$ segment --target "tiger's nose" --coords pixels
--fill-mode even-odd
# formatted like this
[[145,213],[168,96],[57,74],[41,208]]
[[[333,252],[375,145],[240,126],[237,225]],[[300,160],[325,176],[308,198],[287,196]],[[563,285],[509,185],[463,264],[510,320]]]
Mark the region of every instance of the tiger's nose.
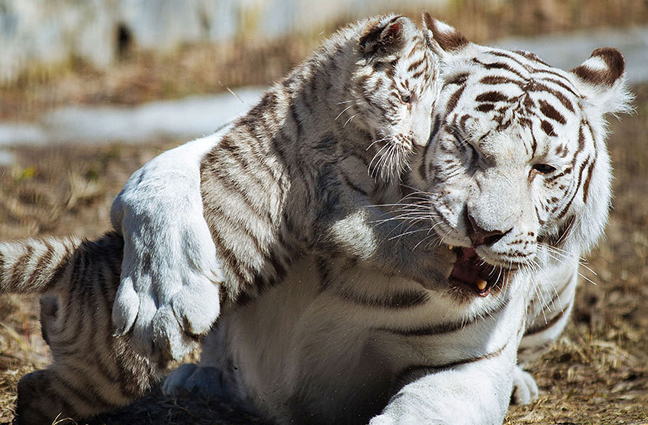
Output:
[[466,213],[467,219],[467,229],[468,235],[474,247],[477,247],[483,245],[491,246],[501,239],[505,235],[512,229],[502,230],[487,230],[481,227],[473,217],[469,211]]

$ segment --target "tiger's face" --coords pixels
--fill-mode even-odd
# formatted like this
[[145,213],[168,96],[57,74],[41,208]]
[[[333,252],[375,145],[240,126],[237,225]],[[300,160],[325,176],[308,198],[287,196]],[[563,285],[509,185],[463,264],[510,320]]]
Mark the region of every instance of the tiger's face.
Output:
[[442,242],[456,252],[457,260],[449,277],[450,281],[484,296],[518,270],[530,270],[583,255],[598,240],[606,223],[611,195],[610,187],[611,171],[605,142],[604,113],[625,110],[629,96],[622,83],[624,66],[623,57],[614,49],[598,49],[579,67],[568,73],[551,67],[532,55],[484,47],[469,43],[453,29],[437,22],[434,36],[439,43],[447,42],[441,76],[443,85],[435,107],[431,136],[419,171],[436,233]]
[[377,22],[369,22],[358,42],[356,59],[349,83],[349,96],[355,101],[348,105],[348,121],[361,127],[371,135],[372,145],[367,147],[374,159],[371,164],[371,171],[385,180],[401,174],[403,166],[407,165],[407,157],[414,152],[415,146],[424,146],[427,141],[431,127],[431,109],[438,90],[436,82],[437,64],[429,43],[431,33],[427,28],[420,29],[409,19],[397,16],[382,18]]

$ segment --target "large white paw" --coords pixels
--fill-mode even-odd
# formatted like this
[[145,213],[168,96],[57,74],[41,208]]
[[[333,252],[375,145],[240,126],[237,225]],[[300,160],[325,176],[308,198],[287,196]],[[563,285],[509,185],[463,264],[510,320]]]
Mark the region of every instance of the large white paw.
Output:
[[209,399],[222,399],[233,400],[238,397],[236,390],[230,381],[229,382],[219,368],[199,366],[192,364],[182,364],[167,377],[162,388],[164,394],[171,396],[181,396],[193,392],[197,392]]
[[514,370],[512,401],[514,404],[523,405],[529,404],[536,400],[539,394],[539,389],[532,375],[524,370],[519,364]]
[[[124,196],[115,201],[113,219],[121,223],[121,228],[124,239],[124,254],[120,286],[117,292],[112,317],[117,336],[132,332],[132,349],[156,361],[178,360],[197,346],[195,338],[208,332],[220,313],[219,283],[223,281],[222,274],[209,229],[202,215],[202,205],[198,194],[198,200],[187,201],[180,209],[168,204],[157,211],[137,200]],[[116,218],[115,212],[116,208],[120,215]],[[130,197],[138,197],[135,191]]]

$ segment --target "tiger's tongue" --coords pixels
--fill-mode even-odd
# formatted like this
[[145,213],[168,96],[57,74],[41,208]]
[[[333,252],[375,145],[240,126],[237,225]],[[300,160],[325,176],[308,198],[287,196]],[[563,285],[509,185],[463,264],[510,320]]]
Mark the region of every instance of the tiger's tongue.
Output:
[[460,255],[453,268],[450,277],[469,285],[473,285],[482,291],[486,289],[485,279],[480,276],[480,273],[485,272],[487,267],[481,259],[477,255],[474,248],[461,248]]

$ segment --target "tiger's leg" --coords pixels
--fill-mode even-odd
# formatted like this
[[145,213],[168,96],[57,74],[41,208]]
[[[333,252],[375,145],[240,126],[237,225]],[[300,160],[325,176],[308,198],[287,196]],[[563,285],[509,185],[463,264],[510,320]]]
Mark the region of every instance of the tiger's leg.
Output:
[[578,277],[577,263],[575,264],[568,264],[553,270],[551,274],[538,276],[544,281],[538,282],[543,289],[539,289],[530,303],[526,329],[518,350],[518,365],[514,372],[514,388],[512,396],[512,403],[524,405],[532,402],[539,396],[539,389],[532,375],[524,370],[526,366],[546,352],[559,337],[567,324],[573,306]]
[[[15,424],[20,425],[37,425],[50,423],[72,417],[69,423],[109,411],[129,403],[143,395],[158,381],[164,366],[152,363],[148,359],[132,352],[129,337],[116,337],[112,335],[112,327],[108,319],[119,279],[119,273],[105,268],[105,264],[93,264],[85,272],[73,277],[69,287],[80,291],[60,296],[49,293],[41,298],[41,325],[43,337],[50,347],[54,362],[45,370],[40,370],[26,375],[19,381]],[[114,245],[88,242],[84,245],[96,245],[89,254],[91,258],[114,250]],[[92,264],[82,259],[77,263],[74,259],[70,266],[73,270],[78,263]],[[101,240],[110,242],[116,238],[109,235]],[[104,246],[104,253],[96,250]],[[91,248],[79,248],[80,252]]]
[[501,425],[508,409],[513,382],[512,371],[515,367],[516,344],[511,341],[499,355],[441,371],[432,371],[419,377],[401,388],[390,401],[381,414],[371,420],[369,425],[411,425],[427,424],[497,425]]
[[132,334],[134,350],[156,361],[172,358],[178,360],[197,346],[196,336],[206,334],[219,315],[219,284],[222,280],[221,268],[216,259],[215,249],[208,226],[203,217],[203,206],[200,189],[200,159],[218,143],[224,130],[216,134],[191,142],[164,153],[151,161],[133,174],[112,204],[111,218],[114,228],[124,236],[124,255],[120,285],[113,308],[112,319],[118,335]]

